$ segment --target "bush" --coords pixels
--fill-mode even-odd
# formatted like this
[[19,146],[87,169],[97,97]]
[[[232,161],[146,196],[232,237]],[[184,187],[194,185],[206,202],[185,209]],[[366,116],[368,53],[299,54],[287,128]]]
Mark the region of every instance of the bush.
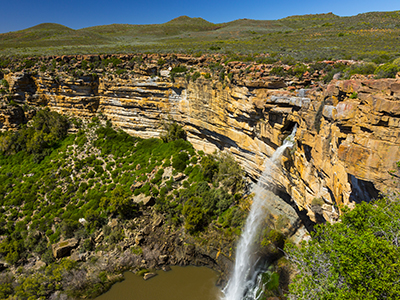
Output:
[[185,227],[186,231],[192,234],[194,234],[202,229],[204,224],[204,212],[201,208],[196,206],[196,204],[200,201],[197,199],[191,198],[184,206],[182,212],[182,213],[185,217]]
[[74,235],[74,233],[81,225],[77,220],[67,219],[61,223],[61,228],[60,226],[61,234],[66,238],[72,238]]
[[174,82],[174,78],[178,76],[183,75],[181,74],[187,72],[187,70],[186,66],[182,65],[180,66],[178,66],[171,69],[170,73],[170,77],[172,81],[173,82]]
[[44,157],[50,153],[51,148],[57,145],[66,135],[69,127],[69,123],[66,117],[62,116],[56,112],[45,109],[37,112],[29,127],[25,127],[14,133],[8,132],[4,135],[0,136],[0,151],[7,155],[14,154],[22,150],[24,150],[33,155],[36,162],[40,162]]
[[115,73],[118,75],[124,74],[128,72],[124,69],[118,69]]
[[215,177],[216,181],[222,184],[223,187],[233,194],[234,194],[241,190],[244,186],[244,178],[245,174],[238,163],[235,160],[231,154],[226,153],[222,153],[217,157],[218,163],[218,172]]
[[9,88],[9,84],[7,80],[6,79],[2,79],[1,81],[0,79],[0,84],[6,88]]
[[167,131],[163,134],[161,136],[162,141],[166,143],[174,141],[179,139],[186,140],[186,133],[183,129],[182,126],[175,122],[171,122],[173,123],[164,123],[163,125],[165,131]]
[[351,65],[347,70],[346,68],[346,74],[347,74],[346,78],[350,78],[352,75],[357,74],[365,75],[374,74],[375,71],[377,67],[375,63],[371,62],[367,63],[365,63],[355,64]]
[[298,273],[290,288],[291,295],[298,299],[396,299],[400,293],[400,285],[397,284],[400,267],[398,263],[400,259],[400,246],[397,241],[400,227],[400,203],[399,199],[391,200],[385,198],[374,202],[357,204],[353,211],[345,210],[340,222],[333,224],[318,225],[312,239],[308,242],[304,242],[300,248],[293,245],[287,245],[286,250],[289,259],[297,268]]
[[218,171],[218,163],[213,156],[209,155],[205,155],[207,156],[203,157],[200,163],[201,165],[205,180],[206,180],[209,182],[211,182],[214,176]]
[[375,71],[377,78],[395,78],[397,73],[400,72],[400,66],[397,65],[393,63],[388,63],[378,67]]
[[303,75],[308,69],[308,67],[306,65],[302,64],[296,64],[296,65],[289,69],[288,72],[289,75],[295,76],[300,79],[301,79]]
[[183,172],[185,169],[188,162],[189,158],[188,154],[185,152],[180,152],[180,153],[174,156],[172,160],[172,166],[179,172]]
[[157,62],[158,65],[161,66],[165,64],[167,62],[162,58],[160,58]]
[[282,77],[286,76],[286,72],[285,72],[283,67],[272,67],[274,68],[270,71],[270,75],[276,76],[278,77]]
[[192,81],[194,82],[202,75],[198,72],[195,72],[192,76]]

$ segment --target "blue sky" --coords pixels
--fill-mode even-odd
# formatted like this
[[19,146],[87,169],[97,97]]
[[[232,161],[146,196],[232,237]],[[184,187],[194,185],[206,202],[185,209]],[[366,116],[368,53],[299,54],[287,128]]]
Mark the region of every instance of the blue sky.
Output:
[[313,0],[309,1],[291,0],[244,0],[240,1],[228,0],[219,1],[215,0],[187,1],[176,0],[162,1],[158,0],[148,1],[137,1],[115,0],[110,1],[100,0],[15,0],[3,1],[1,6],[0,33],[24,29],[42,23],[48,22],[57,23],[76,29],[93,26],[117,23],[124,24],[146,24],[163,23],[182,15],[186,15],[190,17],[201,17],[213,23],[220,23],[242,18],[265,20],[276,20],[287,16],[330,12],[342,16],[355,15],[359,13],[375,11],[389,11],[400,10],[400,0],[337,0],[333,1]]

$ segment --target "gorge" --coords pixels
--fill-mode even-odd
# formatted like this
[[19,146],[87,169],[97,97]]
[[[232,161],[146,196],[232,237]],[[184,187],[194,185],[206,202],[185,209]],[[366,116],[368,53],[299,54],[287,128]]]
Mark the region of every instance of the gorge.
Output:
[[[28,72],[8,73],[3,76],[9,82],[11,98],[18,103],[36,106],[43,105],[61,113],[86,118],[101,114],[127,133],[145,138],[158,137],[162,131],[162,120],[173,119],[183,126],[195,148],[210,153],[217,149],[230,151],[251,178],[257,178],[261,172],[263,156],[270,157],[294,125],[298,125],[295,150],[285,161],[283,172],[272,174],[273,183],[282,193],[283,198],[291,203],[300,216],[302,211],[308,220],[316,222],[317,218],[328,221],[336,220],[339,206],[375,197],[377,193],[393,187],[390,171],[394,170],[399,156],[399,107],[400,83],[395,79],[367,79],[335,80],[326,85],[319,86],[311,75],[301,83],[307,85],[314,83],[313,88],[293,90],[293,78],[268,76],[268,65],[245,65],[251,72],[241,72],[242,62],[227,63],[225,73],[234,75],[226,83],[201,77],[194,82],[178,76],[172,83],[169,74],[171,66],[184,65],[205,73],[208,59],[183,56],[176,57],[170,65],[160,66],[156,63],[158,57],[149,55],[145,65],[139,64],[130,67],[133,71],[119,76],[110,74],[77,78],[56,72],[33,75]],[[17,108],[3,105],[1,112],[1,122],[3,129],[22,122],[23,117]],[[317,198],[322,200],[318,213],[314,213],[312,201]],[[120,62],[125,68],[130,56]],[[67,57],[59,57],[59,61],[72,59]]]
[[[45,64],[57,66],[54,70],[40,70],[40,63],[31,69],[7,70],[2,73],[9,86],[8,102],[3,102],[0,111],[0,125],[2,130],[12,130],[32,117],[32,107],[47,107],[52,111],[85,119],[96,117],[110,121],[112,125],[132,135],[144,138],[159,137],[164,131],[163,123],[173,120],[182,126],[195,149],[210,153],[218,150],[230,152],[244,169],[251,180],[256,181],[262,174],[265,156],[270,158],[296,126],[293,148],[285,150],[279,162],[282,168],[274,168],[262,184],[273,187],[274,193],[266,203],[266,213],[274,224],[283,223],[282,232],[296,243],[305,239],[314,224],[337,221],[343,206],[351,207],[358,202],[371,200],[381,192],[387,192],[397,186],[393,181],[400,155],[400,101],[400,79],[376,79],[366,76],[355,76],[347,80],[335,79],[326,84],[321,81],[324,70],[305,71],[300,78],[293,76],[276,76],[272,71],[275,65],[244,63],[236,61],[224,62],[220,56],[200,56],[148,54],[135,61],[135,56],[65,56],[44,58]],[[90,64],[109,59],[109,64],[88,71],[82,67],[85,61]],[[229,264],[216,251],[206,259],[216,264]],[[113,57],[119,59],[115,65],[112,61]],[[324,65],[333,65],[336,63],[327,61]],[[77,70],[83,70],[82,74],[76,76]],[[282,69],[290,69],[290,66],[282,65]],[[355,63],[343,60],[343,64]]]

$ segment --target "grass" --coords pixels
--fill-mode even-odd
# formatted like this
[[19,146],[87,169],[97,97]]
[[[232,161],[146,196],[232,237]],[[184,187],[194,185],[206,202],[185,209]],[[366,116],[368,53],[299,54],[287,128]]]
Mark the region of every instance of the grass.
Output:
[[74,30],[58,24],[45,23],[20,31],[0,34],[0,56],[18,55],[60,55],[64,54],[160,52],[189,53],[240,53],[244,54],[267,53],[271,55],[278,53],[282,56],[293,57],[297,60],[306,61],[328,59],[348,59],[369,60],[378,63],[393,59],[400,54],[400,45],[396,39],[400,32],[400,12],[372,12],[349,17],[340,17],[330,13],[313,15],[293,16],[278,20],[256,20],[242,19],[220,24],[214,24],[200,18],[191,18],[183,16],[162,24],[142,25],[116,24],[92,27]]

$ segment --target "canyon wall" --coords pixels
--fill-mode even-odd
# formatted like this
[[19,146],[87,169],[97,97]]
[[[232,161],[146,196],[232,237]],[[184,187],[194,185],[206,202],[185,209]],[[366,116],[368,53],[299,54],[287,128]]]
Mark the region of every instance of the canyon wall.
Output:
[[[162,123],[174,119],[187,131],[188,139],[196,149],[209,153],[218,149],[231,152],[251,177],[256,180],[262,170],[264,160],[271,155],[297,123],[296,143],[294,148],[286,151],[282,160],[282,168],[276,168],[271,184],[284,203],[275,203],[271,209],[300,216],[303,222],[313,222],[336,221],[341,205],[352,205],[356,202],[370,200],[382,192],[395,188],[396,162],[400,160],[400,80],[392,79],[375,80],[366,78],[342,81],[335,80],[327,85],[314,85],[309,89],[286,89],[287,82],[279,78],[269,77],[256,80],[233,80],[223,83],[218,80],[201,77],[194,81],[181,77],[171,80],[167,68],[155,75],[148,71],[118,75],[90,76],[80,78],[48,76],[44,74],[10,73],[4,77],[9,83],[12,96],[15,102],[33,106],[42,105],[66,115],[88,118],[101,114],[115,125],[131,134],[145,138],[158,137],[163,130]],[[18,119],[16,110],[21,108],[3,105],[0,115],[1,127],[11,127]]]

